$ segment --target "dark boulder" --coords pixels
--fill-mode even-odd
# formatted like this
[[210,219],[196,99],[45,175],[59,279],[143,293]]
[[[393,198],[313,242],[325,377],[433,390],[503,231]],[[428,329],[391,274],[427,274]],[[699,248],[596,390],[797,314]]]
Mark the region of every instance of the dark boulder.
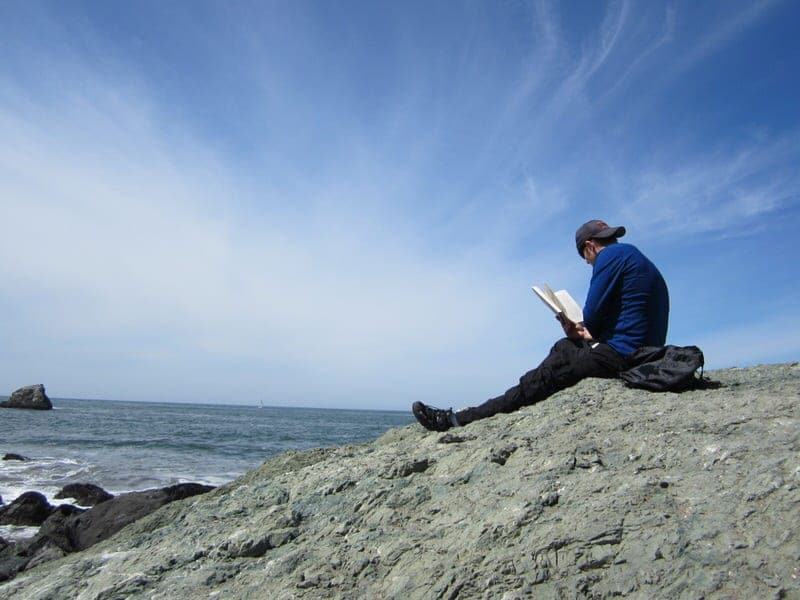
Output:
[[42,524],[50,514],[53,508],[48,502],[44,495],[38,492],[25,492],[8,505],[0,508],[0,525],[38,526]]
[[28,461],[29,458],[19,454],[13,453],[6,453],[1,460],[6,461]]
[[17,573],[34,567],[45,562],[59,558],[74,550],[73,545],[67,535],[67,530],[64,526],[66,520],[84,510],[70,505],[63,504],[53,509],[50,515],[41,526],[39,532],[33,539],[12,543],[0,544],[0,582],[14,578]]
[[[59,558],[69,553],[84,549],[111,536],[127,525],[143,517],[168,503],[210,491],[214,487],[193,483],[187,483],[164,488],[123,494],[105,501],[88,510],[65,504],[54,508],[48,505],[50,514],[41,525],[38,533],[32,540],[10,545],[4,548],[0,544],[0,581],[11,579],[18,573],[42,563]],[[35,492],[27,492],[33,495],[42,496]]]
[[83,513],[87,509],[83,509],[67,504],[62,504],[55,508],[41,526],[37,535],[30,543],[31,549],[36,549],[51,545],[56,546],[65,552],[71,552],[77,550],[72,536],[73,529],[67,524],[71,517]]
[[75,500],[77,504],[84,506],[92,506],[108,500],[115,497],[98,486],[86,483],[75,483],[64,486],[55,496],[56,499],[62,499],[71,498]]
[[70,516],[64,519],[56,519],[40,532],[39,537],[49,537],[61,549],[83,550],[111,536],[127,525],[147,515],[166,504],[213,490],[213,486],[194,483],[182,483],[165,488],[122,494],[99,504],[80,514]]
[[12,393],[7,401],[0,403],[0,407],[5,408],[15,408],[45,410],[49,410],[53,408],[50,400],[46,395],[44,386],[41,383],[20,388]]
[[[19,572],[23,570],[29,561],[29,557],[26,557],[15,554],[3,555],[6,553],[0,553],[0,582],[2,582],[13,578]],[[9,549],[13,547],[10,545]]]
[[214,486],[195,483],[183,483],[170,486],[157,490],[163,493],[167,499],[165,503],[172,502],[211,491],[216,488]]

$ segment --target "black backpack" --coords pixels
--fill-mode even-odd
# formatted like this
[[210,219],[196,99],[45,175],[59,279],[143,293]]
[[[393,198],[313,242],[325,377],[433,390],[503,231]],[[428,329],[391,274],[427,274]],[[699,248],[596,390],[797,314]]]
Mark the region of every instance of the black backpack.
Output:
[[633,366],[619,374],[627,386],[660,392],[678,392],[696,388],[718,387],[718,384],[703,377],[704,355],[696,345],[683,347],[668,345],[666,346],[649,346],[638,349],[628,358],[628,364]]

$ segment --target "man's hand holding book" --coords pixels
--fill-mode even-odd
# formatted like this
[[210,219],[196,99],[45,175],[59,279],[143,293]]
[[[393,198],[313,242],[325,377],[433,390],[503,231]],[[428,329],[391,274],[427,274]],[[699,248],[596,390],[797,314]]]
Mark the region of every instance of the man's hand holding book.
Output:
[[571,339],[578,340],[583,339],[591,341],[593,339],[591,334],[587,328],[581,323],[574,323],[564,316],[562,312],[556,315],[556,319],[560,322],[566,336]]

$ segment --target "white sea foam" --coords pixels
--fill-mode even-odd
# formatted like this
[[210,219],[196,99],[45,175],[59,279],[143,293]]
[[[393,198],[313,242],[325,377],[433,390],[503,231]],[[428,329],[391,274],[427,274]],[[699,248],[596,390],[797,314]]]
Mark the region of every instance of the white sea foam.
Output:
[[24,492],[35,491],[42,493],[51,504],[60,504],[64,500],[58,500],[54,497],[65,484],[91,474],[92,468],[72,458],[60,458],[45,456],[43,457],[33,457],[25,461],[3,461],[0,465],[0,495],[6,504],[11,502]]
[[9,541],[19,541],[32,538],[38,531],[38,527],[17,526],[9,525],[0,526],[0,537],[1,537]]

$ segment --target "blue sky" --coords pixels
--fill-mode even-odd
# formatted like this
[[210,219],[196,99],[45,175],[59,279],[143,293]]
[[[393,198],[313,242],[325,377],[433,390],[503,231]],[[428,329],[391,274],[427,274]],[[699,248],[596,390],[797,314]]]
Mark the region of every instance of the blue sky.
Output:
[[197,2],[10,2],[0,6],[0,393],[41,381],[52,396],[335,407],[406,409],[414,399],[447,406],[472,405],[503,391],[543,358],[561,330],[529,289],[544,281],[584,299],[591,271],[574,252],[574,230],[589,218],[627,225],[630,240],[655,261],[669,283],[672,302],[669,342],[702,346],[710,368],[799,359],[797,232],[800,227],[800,40],[797,2]]

